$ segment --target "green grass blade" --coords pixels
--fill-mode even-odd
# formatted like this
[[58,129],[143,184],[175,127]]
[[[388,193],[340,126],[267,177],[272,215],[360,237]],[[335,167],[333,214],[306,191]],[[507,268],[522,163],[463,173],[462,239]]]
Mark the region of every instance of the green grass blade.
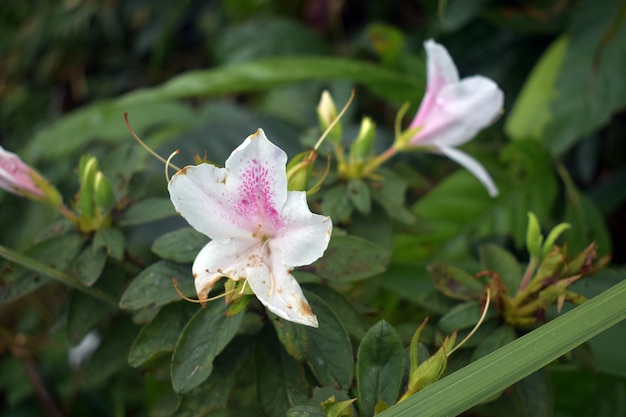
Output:
[[596,335],[626,318],[626,280],[623,281],[580,306],[494,352],[474,362],[434,384],[406,400],[377,415],[377,417],[432,417],[457,415],[495,394],[556,359]]

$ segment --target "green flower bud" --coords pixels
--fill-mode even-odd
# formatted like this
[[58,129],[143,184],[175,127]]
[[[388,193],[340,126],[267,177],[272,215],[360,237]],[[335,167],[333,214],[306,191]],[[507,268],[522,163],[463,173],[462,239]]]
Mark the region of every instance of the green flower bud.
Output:
[[533,212],[528,212],[529,223],[528,224],[526,239],[526,243],[529,254],[536,259],[540,259],[542,255],[542,248],[543,236],[541,233],[539,222]]
[[[338,115],[335,104],[330,94],[327,90],[324,90],[317,108],[319,124],[322,131],[326,131],[333,122],[334,122]],[[342,129],[341,122],[337,120],[337,122],[329,133],[328,136],[328,140],[333,143],[337,143],[341,141],[342,135]]]
[[105,177],[101,171],[98,171],[95,176],[94,183],[94,198],[97,206],[105,212],[109,212],[115,204],[115,198],[114,194],[113,189],[110,182],[107,177]]
[[354,142],[351,144],[350,151],[350,160],[353,162],[361,161],[368,158],[372,153],[375,136],[375,123],[368,117],[364,117],[362,120],[360,130],[358,135]]

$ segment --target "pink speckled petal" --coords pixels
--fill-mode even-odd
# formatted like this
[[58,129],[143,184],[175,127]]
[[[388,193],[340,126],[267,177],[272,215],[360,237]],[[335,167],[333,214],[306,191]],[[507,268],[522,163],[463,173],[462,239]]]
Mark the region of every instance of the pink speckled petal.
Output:
[[254,262],[259,263],[259,253],[262,248],[257,240],[239,239],[232,239],[226,242],[211,241],[199,252],[192,266],[195,285],[199,300],[206,299],[208,294],[216,283],[221,277],[225,276],[236,281],[247,278],[247,270]]
[[243,218],[247,219],[247,226],[249,231],[253,232],[262,226],[263,232],[272,234],[283,226],[280,212],[287,198],[287,187],[286,168],[287,156],[284,151],[269,141],[261,128],[254,134],[249,136],[231,155],[224,165],[229,172],[229,177],[226,184],[232,208]]
[[329,217],[311,213],[307,204],[305,192],[290,192],[282,212],[286,225],[282,232],[271,240],[270,245],[272,249],[279,248],[282,253],[282,263],[291,267],[310,264],[322,256],[329,243],[332,231],[332,223]]
[[248,268],[248,283],[260,302],[272,312],[282,318],[293,322],[313,327],[318,327],[317,317],[313,313],[308,302],[304,296],[298,283],[291,273],[289,269],[281,264],[280,259],[280,254],[272,250],[272,256],[270,260],[270,265],[259,265],[254,268]]
[[175,208],[188,222],[193,228],[215,240],[227,240],[231,238],[241,237],[249,235],[248,229],[242,226],[242,219],[230,206],[226,188],[224,183],[227,179],[228,174],[226,170],[209,164],[203,164],[196,166],[189,166],[184,168],[172,177],[168,185],[170,196]]
[[431,103],[429,108],[419,109],[424,111],[424,116],[420,124],[424,128],[412,139],[411,144],[416,146],[421,145],[425,146],[432,145],[458,146],[473,138],[479,131],[493,123],[499,115],[503,104],[503,93],[493,81],[481,76],[464,78],[461,82],[447,86],[440,91],[435,100]]
[[461,165],[473,174],[485,187],[491,197],[496,197],[499,193],[495,184],[489,174],[482,165],[475,159],[469,155],[455,148],[449,147],[440,147],[439,150],[448,157]]

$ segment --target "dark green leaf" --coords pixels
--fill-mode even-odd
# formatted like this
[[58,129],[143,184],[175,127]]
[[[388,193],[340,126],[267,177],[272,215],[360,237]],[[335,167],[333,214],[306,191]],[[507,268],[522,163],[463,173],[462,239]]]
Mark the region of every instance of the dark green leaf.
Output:
[[[445,334],[451,334],[453,331],[467,328],[475,326],[478,322],[482,314],[484,307],[480,301],[467,301],[454,307],[439,320],[438,325],[439,329]],[[487,313],[485,319],[492,318],[497,314],[496,308],[490,308]]]
[[495,244],[487,243],[480,246],[480,258],[482,267],[486,270],[493,271],[497,273],[501,281],[505,286],[510,296],[516,293],[522,278],[522,270],[516,258],[508,251]]
[[609,254],[612,250],[612,245],[610,235],[602,215],[592,201],[588,197],[581,193],[569,197],[564,218],[564,221],[572,225],[571,229],[567,231],[568,252],[574,254],[583,250],[590,243],[595,241],[598,245],[598,251],[600,255]]
[[367,326],[361,315],[345,297],[330,287],[325,285],[313,284],[305,284],[302,288],[314,293],[323,300],[339,319],[351,337],[361,341],[367,330]]
[[319,381],[325,386],[336,386],[345,389],[351,386],[353,377],[353,364],[352,345],[348,334],[337,317],[324,301],[315,294],[305,290],[305,295],[311,305],[312,311],[318,316],[319,328],[306,327],[309,343],[307,361],[309,366]]
[[193,262],[198,253],[209,241],[208,237],[192,228],[186,227],[163,235],[156,239],[152,247],[152,251],[159,256],[164,259],[170,260],[181,263],[189,263]]
[[353,210],[353,206],[351,202],[347,188],[345,184],[339,184],[328,190],[324,193],[322,200],[322,212],[332,218],[335,223],[349,218]]
[[392,171],[388,170],[379,170],[384,177],[381,182],[375,182],[371,184],[371,195],[374,200],[384,208],[388,216],[401,222],[407,224],[412,224],[415,220],[415,216],[405,207],[405,196],[407,188],[407,181],[399,175]]
[[169,261],[158,261],[141,272],[131,283],[123,294],[119,304],[121,308],[125,309],[136,310],[151,305],[155,305],[160,306],[181,299],[175,290],[172,279],[177,277],[179,287],[184,294],[188,296],[193,296],[195,292],[190,266],[184,265],[176,264]]
[[287,410],[286,415],[288,417],[326,417],[323,409],[321,406],[303,405],[298,405]]
[[248,359],[253,352],[251,340],[246,338],[236,338],[215,358],[213,371],[207,380],[187,393],[183,395],[179,408],[173,416],[176,417],[194,417],[209,416],[211,411],[224,408],[227,405],[231,392],[236,381],[238,372],[245,366],[252,365]]
[[459,268],[453,266],[442,264],[434,264],[427,267],[434,285],[440,291],[447,296],[459,300],[475,300],[485,293],[484,285],[471,275]]
[[162,308],[153,320],[142,328],[134,342],[128,354],[128,362],[130,366],[139,367],[160,353],[169,352],[173,351],[180,335],[189,320],[199,307],[196,305],[185,302],[179,302],[167,305]]
[[[131,140],[123,121],[123,113],[128,111],[133,127],[139,132],[162,122],[195,123],[196,115],[183,105],[171,101],[182,98],[203,97],[225,93],[260,91],[301,81],[314,80],[349,79],[364,84],[376,94],[398,102],[413,100],[423,92],[423,80],[419,77],[411,77],[364,62],[330,57],[287,57],[266,59],[254,62],[202,71],[192,71],[174,78],[156,88],[139,90],[114,101],[102,102],[82,108],[66,116],[47,129],[42,130],[29,143],[27,153],[29,161],[41,158],[50,159],[69,154],[94,137],[117,141]],[[57,138],[66,138],[61,143]]]
[[496,350],[510,342],[516,339],[515,331],[510,327],[506,325],[503,325],[498,327],[479,343],[472,355],[472,361],[476,360]]
[[68,310],[68,336],[71,343],[76,344],[82,340],[90,330],[92,330],[101,320],[110,315],[116,310],[110,305],[104,302],[84,295],[84,294],[75,291],[70,294]]
[[[62,271],[65,270],[78,255],[85,241],[84,237],[74,233],[72,233],[48,239],[27,250],[24,254],[43,263],[48,266]],[[3,274],[0,283],[0,304],[10,302],[18,299],[37,289],[50,280],[48,277],[33,271],[21,265],[17,265],[6,270]]]
[[123,260],[126,242],[125,238],[121,230],[117,228],[105,228],[97,231],[94,236],[92,247],[93,250],[96,251],[101,248],[105,248],[108,255],[117,260]]
[[234,316],[225,316],[228,306],[221,302],[210,302],[206,307],[198,311],[188,323],[180,336],[173,354],[171,371],[172,383],[175,393],[186,393],[203,382],[210,376],[213,369],[213,362],[215,358],[234,337],[245,314],[241,313]]
[[107,250],[101,247],[96,249],[92,244],[83,250],[74,263],[74,269],[78,278],[86,285],[89,286],[93,285],[100,277],[106,263],[107,257]]
[[368,278],[384,271],[389,261],[389,254],[385,249],[373,243],[359,237],[346,235],[334,235],[331,240],[328,248],[323,257],[308,267],[302,269],[312,272],[322,278],[337,280],[344,282],[359,280]]
[[102,342],[98,348],[94,353],[83,373],[83,380],[86,387],[94,387],[99,386],[103,383],[110,377],[120,370],[127,367],[126,355],[119,353],[128,351],[137,333],[138,329],[131,321],[128,317],[121,316],[117,318],[110,326],[106,334],[102,335]]
[[304,326],[276,317],[272,322],[278,337],[284,348],[293,358],[299,362],[304,362],[307,356],[308,350],[308,336]]
[[273,417],[283,417],[288,409],[296,405],[301,405],[306,402],[310,389],[305,379],[302,366],[287,353],[267,326],[257,339],[256,353],[257,396],[260,407],[266,415]]
[[347,191],[349,197],[354,207],[360,212],[364,214],[368,214],[371,209],[371,200],[370,191],[368,186],[366,182],[360,179],[353,179],[348,182]]
[[147,198],[136,203],[131,206],[125,211],[122,214],[119,221],[119,226],[133,226],[151,222],[174,216],[176,213],[174,207],[168,198]]
[[401,339],[392,326],[383,320],[378,323],[368,330],[359,347],[356,366],[357,394],[359,409],[363,415],[373,415],[376,405],[381,401],[388,405],[394,404],[397,399],[404,374],[404,363],[405,357]]

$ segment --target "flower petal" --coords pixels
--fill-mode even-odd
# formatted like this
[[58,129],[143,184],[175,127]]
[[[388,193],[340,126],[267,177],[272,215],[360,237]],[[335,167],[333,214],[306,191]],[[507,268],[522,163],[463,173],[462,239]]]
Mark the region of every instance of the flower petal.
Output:
[[[278,259],[273,259],[272,265],[260,265],[255,268],[248,268],[248,283],[260,302],[272,312],[282,318],[293,322],[313,327],[318,327],[317,317],[313,313],[308,302],[304,296],[298,283],[288,268],[281,265]],[[274,252],[271,257],[274,258]]]
[[247,278],[247,270],[251,263],[251,259],[259,264],[258,254],[254,251],[256,247],[260,247],[259,242],[255,240],[237,239],[231,239],[230,241],[222,242],[214,240],[205,245],[198,254],[192,266],[195,288],[200,300],[206,299],[209,293],[215,284],[221,277],[225,276],[236,281]]
[[417,113],[410,125],[410,129],[418,126],[422,126],[426,124],[424,121],[433,110],[439,91],[448,85],[457,83],[459,79],[458,71],[453,61],[446,48],[430,39],[424,42],[427,58],[427,80],[426,91]]
[[280,229],[283,223],[279,213],[287,198],[287,187],[286,168],[287,156],[284,151],[269,141],[261,128],[256,133],[248,137],[231,155],[224,165],[228,171],[226,186],[232,207],[241,217],[247,219],[249,232],[254,232],[260,224],[266,233],[272,233]]
[[270,246],[273,253],[278,250],[283,254],[282,263],[290,267],[308,265],[321,257],[328,246],[332,231],[332,222],[329,217],[311,213],[307,204],[305,192],[293,191],[288,193],[287,201],[284,206],[282,213],[285,224],[281,233],[271,239]]
[[495,197],[499,194],[497,187],[488,173],[482,165],[475,159],[469,155],[455,148],[449,147],[438,147],[439,151],[464,167],[474,175],[485,187],[491,197]]
[[173,176],[168,185],[170,196],[175,208],[188,222],[193,228],[215,240],[225,240],[235,237],[240,237],[250,235],[245,227],[246,223],[230,206],[227,196],[227,191],[224,183],[227,179],[227,170],[208,164],[203,164],[196,166],[187,166]]
[[503,102],[503,93],[493,81],[481,76],[464,78],[461,82],[444,87],[438,94],[429,111],[418,125],[424,127],[412,140],[410,144],[417,145],[457,146],[466,142],[473,137],[482,129],[494,122],[500,114]]

